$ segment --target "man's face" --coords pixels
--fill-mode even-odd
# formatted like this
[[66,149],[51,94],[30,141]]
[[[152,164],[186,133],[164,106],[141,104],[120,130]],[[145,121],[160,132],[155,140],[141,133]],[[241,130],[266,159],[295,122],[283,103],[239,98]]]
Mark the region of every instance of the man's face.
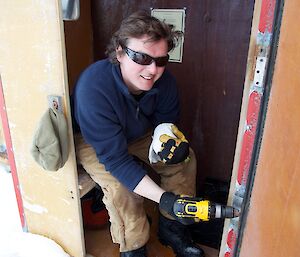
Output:
[[[117,54],[117,57],[120,64],[121,73],[124,81],[128,88],[131,93],[135,94],[139,94],[143,91],[149,91],[153,86],[154,82],[158,80],[161,76],[164,71],[165,66],[161,67],[156,66],[155,61],[148,65],[142,65],[137,63],[130,59],[128,55],[125,53],[123,54]],[[154,58],[166,56],[168,52],[167,44],[165,40],[161,40],[156,42],[147,42],[147,36],[138,39],[134,38],[129,39],[127,47],[132,50],[138,52],[144,53]]]

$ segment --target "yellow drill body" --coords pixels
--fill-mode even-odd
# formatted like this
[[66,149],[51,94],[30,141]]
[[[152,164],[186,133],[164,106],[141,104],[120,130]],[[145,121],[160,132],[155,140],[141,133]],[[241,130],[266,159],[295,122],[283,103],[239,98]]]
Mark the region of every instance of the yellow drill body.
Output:
[[183,218],[197,218],[204,221],[208,221],[209,220],[210,202],[206,200],[198,201],[192,201],[185,199],[178,199],[177,202],[178,204],[182,205],[181,211],[176,212],[176,216]]
[[177,217],[184,218],[193,218],[197,221],[207,221],[211,219],[218,218],[233,218],[239,216],[239,211],[233,207],[219,204],[206,200],[197,199],[193,200],[184,196],[177,199],[174,209],[174,212]]

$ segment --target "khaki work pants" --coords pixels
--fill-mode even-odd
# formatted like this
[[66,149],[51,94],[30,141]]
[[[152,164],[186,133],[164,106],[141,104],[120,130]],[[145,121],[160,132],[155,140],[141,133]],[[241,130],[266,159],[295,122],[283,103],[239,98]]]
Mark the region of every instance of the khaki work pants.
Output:
[[[103,201],[109,214],[111,225],[110,229],[113,242],[120,244],[120,252],[132,251],[145,245],[149,239],[150,233],[150,228],[143,205],[143,197],[138,195],[124,187],[121,183],[106,170],[103,164],[99,163],[94,149],[89,145],[85,143],[81,135],[77,134],[75,140],[77,160],[89,174],[94,181],[100,185],[104,194]],[[190,156],[189,161],[173,165],[166,165],[162,163],[152,164],[152,168],[160,175],[161,182],[161,186],[164,190],[172,192],[176,194],[182,194],[194,196],[196,189],[196,160],[193,152],[190,148]],[[141,160],[149,165],[148,154],[149,147],[152,139],[150,133],[137,140],[129,145],[129,153],[136,156]]]

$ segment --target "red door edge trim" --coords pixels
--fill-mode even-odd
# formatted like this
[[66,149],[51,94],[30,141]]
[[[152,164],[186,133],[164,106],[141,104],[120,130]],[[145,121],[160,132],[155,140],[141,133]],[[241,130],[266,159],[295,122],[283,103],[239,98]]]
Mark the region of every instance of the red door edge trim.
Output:
[[18,177],[17,172],[14,155],[10,131],[7,114],[6,109],[4,96],[2,83],[1,76],[0,77],[0,114],[2,122],[3,132],[5,139],[9,165],[10,166],[13,182],[14,188],[16,196],[17,204],[19,212],[21,223],[23,230],[26,230],[25,219],[23,205],[21,194],[20,190]]

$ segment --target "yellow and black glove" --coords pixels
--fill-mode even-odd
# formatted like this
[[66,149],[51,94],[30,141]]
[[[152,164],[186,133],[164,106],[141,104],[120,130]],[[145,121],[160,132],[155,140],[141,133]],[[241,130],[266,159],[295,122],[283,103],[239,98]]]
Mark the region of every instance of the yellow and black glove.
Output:
[[149,151],[149,159],[150,163],[155,163],[161,161],[167,164],[175,164],[184,161],[188,158],[189,154],[189,144],[182,132],[172,123],[162,123],[156,127],[153,134],[153,139]]

